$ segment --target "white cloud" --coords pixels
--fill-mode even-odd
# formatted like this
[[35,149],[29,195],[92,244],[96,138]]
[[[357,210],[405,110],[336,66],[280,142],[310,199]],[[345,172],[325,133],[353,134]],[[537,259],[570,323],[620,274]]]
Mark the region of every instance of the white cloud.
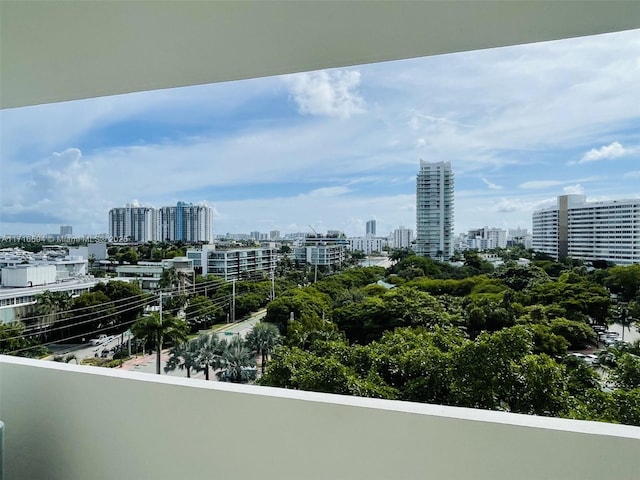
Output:
[[569,194],[583,195],[585,192],[583,187],[579,184],[574,184],[576,185],[569,185],[564,187],[563,190],[564,194],[571,195]]
[[561,185],[566,182],[555,180],[539,180],[535,181],[531,181],[525,182],[520,184],[519,187],[523,189],[542,189]]
[[501,198],[499,202],[495,206],[494,211],[499,213],[516,212],[523,212],[531,215],[535,210],[553,205],[556,199],[550,199],[546,198],[542,199]]
[[598,149],[592,149],[583,155],[581,159],[577,162],[578,164],[598,161],[603,160],[609,160],[621,157],[629,153],[619,142],[615,141]]
[[627,172],[624,174],[624,178],[628,178],[635,179],[637,178],[640,179],[640,170],[635,170],[637,171],[631,171]]
[[333,187],[327,187],[316,189],[310,192],[309,195],[313,197],[335,197],[349,193],[350,189],[346,187],[338,186]]
[[[69,148],[61,152],[55,152],[49,157],[33,166],[30,177],[26,182],[27,188],[22,189],[19,194],[7,196],[10,200],[3,199],[2,214],[7,219],[21,218],[24,223],[47,223],[63,221],[71,223],[79,219],[87,223],[105,224],[104,210],[106,203],[101,200],[98,178],[94,174],[92,165],[82,159],[82,152],[76,148]],[[43,217],[48,221],[42,221]]]
[[359,91],[360,79],[360,72],[355,70],[338,70],[334,71],[320,71],[283,76],[289,88],[290,92],[298,106],[300,113],[304,114],[334,117],[347,118],[355,114],[363,112],[365,103]]
[[501,186],[491,182],[485,178],[482,178],[483,183],[485,183],[488,187],[490,189],[494,190],[498,190],[504,188]]

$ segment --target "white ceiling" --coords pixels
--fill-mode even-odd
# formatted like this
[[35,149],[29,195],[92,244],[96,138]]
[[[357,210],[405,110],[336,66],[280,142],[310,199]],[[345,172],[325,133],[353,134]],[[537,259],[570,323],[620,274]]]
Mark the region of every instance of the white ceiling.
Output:
[[558,0],[534,0],[489,1],[483,0],[413,1],[153,1],[22,1],[0,0],[0,107],[7,108],[146,90],[216,82],[500,46],[640,28],[640,1]]

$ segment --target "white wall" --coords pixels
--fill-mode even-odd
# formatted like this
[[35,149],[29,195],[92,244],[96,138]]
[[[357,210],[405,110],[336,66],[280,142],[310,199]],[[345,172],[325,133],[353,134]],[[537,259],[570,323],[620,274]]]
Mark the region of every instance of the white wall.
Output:
[[5,454],[5,478],[63,480],[133,478],[158,480],[227,478],[294,479],[505,479],[637,479],[640,428],[401,402],[388,401],[193,380],[14,358],[0,356],[0,416],[6,425]]
[[2,269],[2,285],[8,287],[27,287],[51,284],[56,282],[57,272],[55,265],[18,265],[14,267],[6,267]]

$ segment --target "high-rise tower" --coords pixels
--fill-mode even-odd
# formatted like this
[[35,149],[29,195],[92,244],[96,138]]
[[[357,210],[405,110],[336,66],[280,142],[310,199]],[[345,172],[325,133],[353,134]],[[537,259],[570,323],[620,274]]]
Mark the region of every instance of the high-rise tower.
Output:
[[415,250],[418,255],[425,256],[440,260],[449,259],[453,253],[454,186],[454,176],[450,162],[427,162],[420,159],[420,170],[417,176],[416,195],[416,245]]
[[369,236],[376,236],[376,220],[374,219],[375,220],[370,220],[366,222],[366,235]]

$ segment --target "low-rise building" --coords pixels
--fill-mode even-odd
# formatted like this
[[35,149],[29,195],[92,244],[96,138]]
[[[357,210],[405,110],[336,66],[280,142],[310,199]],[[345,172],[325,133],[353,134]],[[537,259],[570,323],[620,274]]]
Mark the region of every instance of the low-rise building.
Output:
[[71,297],[75,297],[83,293],[87,292],[96,285],[108,281],[107,279],[98,279],[90,277],[82,279],[73,279],[62,282],[58,282],[44,285],[27,287],[0,287],[0,323],[9,323],[18,320],[32,314],[33,307],[36,303],[36,297],[46,291],[57,292],[65,292]]
[[388,245],[388,239],[380,237],[375,237],[367,236],[365,237],[353,237],[348,239],[348,247],[350,251],[359,251],[363,252],[368,255],[374,252],[382,252],[384,248]]
[[228,281],[255,277],[259,275],[270,276],[275,269],[278,254],[275,248],[256,247],[242,248],[217,248],[212,245],[205,245],[200,249],[189,249],[186,256],[193,261],[193,267],[201,270],[201,274],[205,276],[211,274],[216,275]]
[[348,244],[347,239],[343,236],[334,234],[335,236],[310,235],[306,237],[304,241],[301,245],[294,247],[293,253],[293,257],[296,261],[317,266],[334,266],[342,264],[345,259],[345,254]]

